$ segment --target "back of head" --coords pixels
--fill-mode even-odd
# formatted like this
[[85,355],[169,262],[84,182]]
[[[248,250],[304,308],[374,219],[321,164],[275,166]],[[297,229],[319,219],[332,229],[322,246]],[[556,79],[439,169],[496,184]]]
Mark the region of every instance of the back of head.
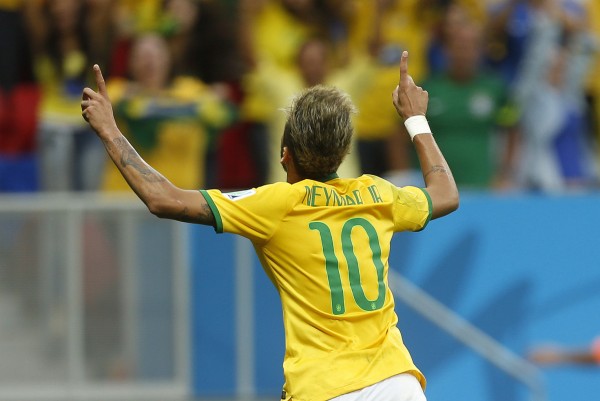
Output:
[[319,179],[336,172],[344,157],[349,153],[353,132],[352,115],[356,110],[349,96],[337,88],[318,85],[307,89],[295,98],[287,111],[288,117],[282,143],[291,151],[297,170],[304,178]]

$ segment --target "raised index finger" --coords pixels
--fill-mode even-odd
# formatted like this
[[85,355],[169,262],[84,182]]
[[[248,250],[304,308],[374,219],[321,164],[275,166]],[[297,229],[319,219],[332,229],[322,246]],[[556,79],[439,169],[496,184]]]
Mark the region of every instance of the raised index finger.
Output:
[[105,81],[102,74],[100,67],[96,63],[93,67],[94,73],[95,71],[95,76],[98,89],[98,91],[103,97],[108,98],[108,93],[107,93]]
[[410,80],[408,73],[408,51],[403,51],[400,62],[400,70],[399,85],[401,86],[405,86],[409,84]]

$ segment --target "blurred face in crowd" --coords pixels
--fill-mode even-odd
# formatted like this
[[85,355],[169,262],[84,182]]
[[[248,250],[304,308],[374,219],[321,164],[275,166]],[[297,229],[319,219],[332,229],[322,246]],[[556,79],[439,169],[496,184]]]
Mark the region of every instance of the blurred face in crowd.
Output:
[[155,34],[143,35],[135,41],[131,54],[130,65],[131,73],[135,81],[147,89],[163,89],[168,83],[171,62],[169,50],[167,44],[163,38]]
[[50,14],[59,32],[63,34],[72,33],[76,30],[78,19],[80,17],[81,5],[81,0],[51,0],[48,4]]
[[454,4],[449,6],[445,13],[443,23],[443,32],[444,38],[449,38],[456,30],[469,23],[469,17],[465,9],[458,5]]
[[197,2],[192,0],[168,0],[166,3],[166,10],[178,23],[180,32],[188,32],[193,26],[199,16],[200,8]]
[[474,24],[468,24],[456,29],[455,29],[447,39],[447,52],[449,73],[455,80],[462,81],[468,80],[475,76],[479,70],[482,53],[482,31],[480,27]]
[[299,53],[298,64],[301,74],[306,86],[313,86],[324,82],[329,69],[328,60],[328,50],[326,44],[320,40],[314,39],[304,44]]

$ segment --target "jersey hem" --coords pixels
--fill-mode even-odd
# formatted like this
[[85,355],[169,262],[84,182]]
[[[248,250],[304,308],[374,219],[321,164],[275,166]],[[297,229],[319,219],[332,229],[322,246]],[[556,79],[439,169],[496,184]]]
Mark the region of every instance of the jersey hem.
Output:
[[295,401],[326,401],[354,391],[358,391],[362,389],[376,384],[391,377],[401,374],[412,374],[419,382],[423,391],[425,391],[426,385],[426,380],[423,374],[417,369],[409,369],[407,370],[395,372],[380,378],[377,381],[367,380],[360,381],[341,387],[332,390],[307,399],[294,398],[294,395],[286,394],[290,398],[286,398],[286,400]]

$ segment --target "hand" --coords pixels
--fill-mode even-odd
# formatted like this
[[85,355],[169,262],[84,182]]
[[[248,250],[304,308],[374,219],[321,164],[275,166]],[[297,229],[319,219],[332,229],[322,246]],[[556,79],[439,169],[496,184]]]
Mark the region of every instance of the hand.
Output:
[[119,132],[115,121],[111,104],[107,92],[105,82],[100,69],[99,65],[94,65],[93,70],[94,70],[98,92],[96,92],[90,88],[86,87],[83,91],[81,104],[82,114],[83,117],[102,139],[108,139],[111,135]]
[[404,51],[401,58],[400,65],[400,75],[399,84],[393,92],[393,103],[399,115],[405,120],[413,116],[426,114],[428,101],[428,92],[423,90],[420,86],[416,86],[412,78],[408,73],[408,52]]

